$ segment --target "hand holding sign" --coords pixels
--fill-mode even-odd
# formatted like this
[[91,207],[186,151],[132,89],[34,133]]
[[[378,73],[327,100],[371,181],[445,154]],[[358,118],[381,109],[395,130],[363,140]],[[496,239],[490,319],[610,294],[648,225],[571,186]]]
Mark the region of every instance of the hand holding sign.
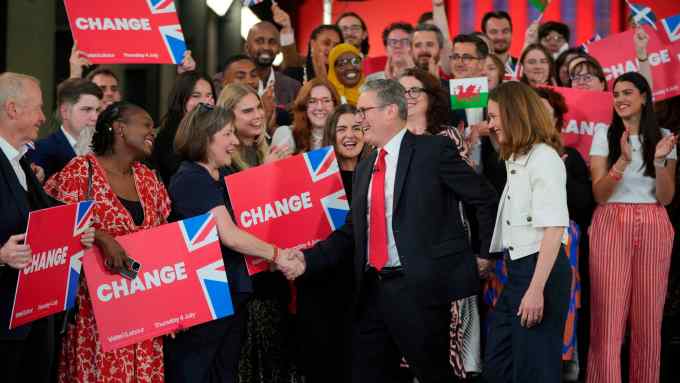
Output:
[[86,58],[86,54],[84,52],[77,49],[77,44],[74,42],[69,60],[70,68],[70,78],[82,78],[83,67],[88,67],[93,64]]
[[649,43],[649,37],[644,28],[638,26],[635,30],[634,36],[634,40],[636,52],[638,59],[647,59],[647,47]]
[[0,262],[9,265],[9,266],[17,269],[21,269],[27,266],[31,260],[31,250],[29,246],[22,243],[25,241],[25,234],[18,234],[10,237],[0,250]]

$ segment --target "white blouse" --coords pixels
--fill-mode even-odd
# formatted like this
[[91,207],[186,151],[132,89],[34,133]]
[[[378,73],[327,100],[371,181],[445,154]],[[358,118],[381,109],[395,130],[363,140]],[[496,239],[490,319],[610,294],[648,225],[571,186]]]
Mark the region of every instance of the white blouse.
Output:
[[[609,203],[637,203],[652,204],[657,203],[656,194],[656,182],[655,178],[644,175],[643,159],[642,154],[642,144],[638,135],[630,135],[630,144],[632,148],[632,161],[625,169],[622,180],[618,182],[612,194],[607,201]],[[590,156],[598,156],[607,157],[609,154],[609,149],[607,136],[608,128],[603,128],[595,131],[592,144],[590,151]],[[676,148],[673,149],[666,158],[668,160],[677,160]],[[671,133],[666,129],[660,129],[664,137]]]

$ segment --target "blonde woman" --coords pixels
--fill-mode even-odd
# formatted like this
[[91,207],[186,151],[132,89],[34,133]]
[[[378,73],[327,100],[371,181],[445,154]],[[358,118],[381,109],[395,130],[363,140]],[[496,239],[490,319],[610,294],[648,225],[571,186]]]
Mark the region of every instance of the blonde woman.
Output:
[[217,105],[233,112],[235,116],[234,126],[239,143],[237,150],[233,155],[232,168],[237,171],[242,170],[280,159],[285,156],[286,151],[284,147],[271,147],[267,144],[265,115],[261,100],[256,91],[247,85],[233,83],[223,89],[217,101]]

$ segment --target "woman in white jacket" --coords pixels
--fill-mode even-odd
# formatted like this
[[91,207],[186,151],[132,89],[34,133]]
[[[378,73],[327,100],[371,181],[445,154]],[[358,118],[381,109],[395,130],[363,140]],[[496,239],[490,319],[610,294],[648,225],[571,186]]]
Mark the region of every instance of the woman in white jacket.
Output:
[[499,142],[501,156],[506,162],[507,182],[500,201],[490,252],[504,252],[508,271],[508,282],[500,296],[490,325],[485,357],[484,374],[487,382],[526,382],[559,383],[561,379],[561,363],[562,337],[568,309],[571,278],[571,270],[562,242],[569,223],[566,192],[566,173],[564,163],[560,157],[562,149],[559,133],[554,129],[549,113],[539,97],[528,85],[518,82],[509,82],[500,85],[490,93],[488,106],[489,126]]

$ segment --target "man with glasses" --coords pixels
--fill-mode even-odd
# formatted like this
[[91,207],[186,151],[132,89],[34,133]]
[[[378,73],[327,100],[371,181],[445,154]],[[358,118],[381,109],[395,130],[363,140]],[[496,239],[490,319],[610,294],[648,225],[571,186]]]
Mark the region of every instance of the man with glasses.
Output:
[[364,56],[367,56],[369,51],[369,38],[366,25],[362,18],[357,14],[353,12],[345,12],[338,17],[335,24],[340,28],[345,42],[355,46],[361,51]]
[[389,25],[383,32],[383,43],[385,47],[387,56],[386,66],[384,71],[374,73],[368,76],[366,80],[387,79],[396,79],[404,70],[416,66],[412,54],[412,40],[414,29],[412,25],[404,22],[397,22]]
[[539,43],[545,47],[552,55],[555,60],[559,55],[561,53],[569,47],[570,31],[568,25],[555,21],[549,21],[540,25],[538,32],[538,37]]
[[516,78],[516,73],[518,58],[510,55],[510,49],[512,41],[512,21],[510,15],[504,11],[492,11],[487,13],[482,17],[481,30],[491,42],[494,54],[498,56],[505,65],[506,76],[510,78]]
[[365,141],[378,149],[357,165],[354,178],[352,206],[345,225],[305,253],[298,269],[283,271],[291,278],[306,272],[312,275],[321,275],[346,257],[352,257],[354,280],[350,318],[353,318],[352,331],[351,376],[345,381],[360,382],[399,382],[400,358],[404,355],[417,379],[422,382],[440,383],[457,381],[448,360],[448,329],[450,322],[450,301],[477,294],[479,287],[476,265],[468,244],[457,206],[459,199],[476,206],[487,251],[497,209],[497,195],[491,186],[473,171],[462,159],[450,139],[441,136],[415,135],[405,129],[408,110],[405,89],[395,80],[374,80],[366,84],[358,102],[357,120],[363,128]]

